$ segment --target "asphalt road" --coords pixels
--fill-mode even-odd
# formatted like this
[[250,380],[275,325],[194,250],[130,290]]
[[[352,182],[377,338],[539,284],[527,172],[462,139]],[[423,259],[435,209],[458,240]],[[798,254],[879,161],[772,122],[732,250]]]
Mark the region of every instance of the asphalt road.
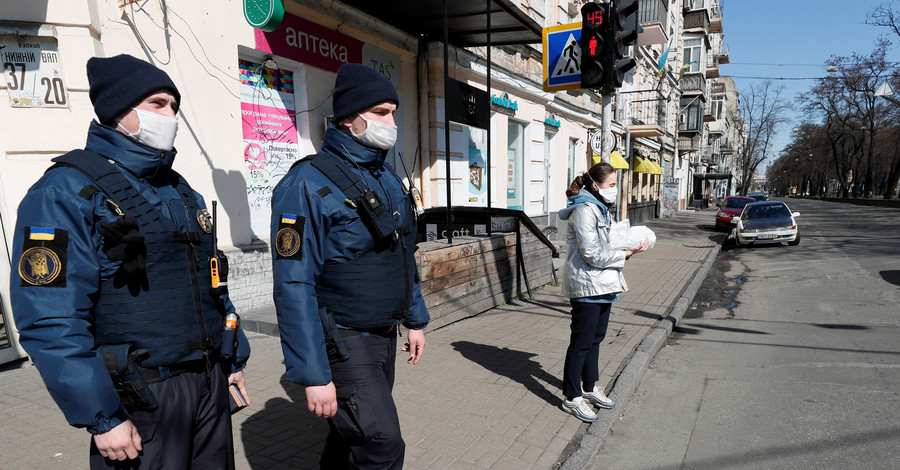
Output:
[[801,212],[798,222],[803,237],[800,246],[725,247],[702,285],[693,304],[658,355],[592,462],[592,468],[639,469],[798,469],[899,468],[900,445],[900,209],[863,207],[845,204],[788,199],[791,210]]

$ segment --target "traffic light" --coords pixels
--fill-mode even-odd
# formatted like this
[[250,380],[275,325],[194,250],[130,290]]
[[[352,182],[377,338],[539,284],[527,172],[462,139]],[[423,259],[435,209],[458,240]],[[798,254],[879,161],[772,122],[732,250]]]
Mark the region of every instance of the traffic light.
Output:
[[606,4],[587,2],[582,7],[581,62],[581,78],[582,88],[596,89],[602,87],[604,82],[604,70],[603,57],[605,37],[604,32],[607,28],[603,21],[607,18],[608,9]]
[[636,43],[639,25],[637,20],[638,0],[613,0],[609,5],[608,15],[611,26],[606,30],[608,35],[606,39],[608,46],[604,57],[605,61],[606,79],[603,87],[609,90],[621,87],[625,74],[636,65],[635,58],[625,56],[629,46]]

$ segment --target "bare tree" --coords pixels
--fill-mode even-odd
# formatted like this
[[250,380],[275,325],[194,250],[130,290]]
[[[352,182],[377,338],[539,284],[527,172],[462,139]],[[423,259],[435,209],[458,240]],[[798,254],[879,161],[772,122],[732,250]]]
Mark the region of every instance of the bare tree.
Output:
[[894,9],[892,0],[886,4],[880,4],[873,9],[866,17],[866,23],[874,26],[887,28],[895,34],[895,35],[900,36],[900,11]]
[[861,118],[856,114],[856,110],[845,98],[845,84],[835,76],[819,79],[810,91],[801,95],[799,99],[810,118],[822,120],[820,131],[816,134],[827,144],[826,150],[830,157],[834,170],[835,178],[841,189],[842,197],[849,196],[851,178],[853,174],[852,169],[857,166],[857,161],[864,141],[861,128]]
[[790,194],[790,188],[794,188],[799,195],[807,194],[814,197],[825,196],[829,180],[834,179],[831,163],[831,149],[822,126],[811,122],[804,122],[793,129],[791,136],[792,140],[784,149],[781,155],[770,167],[767,177],[773,180],[783,194]]
[[[894,8],[894,2],[891,1],[886,4],[880,4],[873,9],[867,16],[866,23],[874,26],[886,28],[896,36],[900,38],[900,10]],[[890,162],[887,179],[883,194],[885,199],[890,199],[893,197],[894,189],[900,182],[900,147],[900,133],[895,132],[891,132],[893,139],[896,143],[894,147],[893,157]],[[889,96],[883,97],[896,106],[890,110],[895,111],[900,104],[900,98]],[[900,78],[895,68],[890,81],[894,84],[894,88],[898,89],[897,85],[900,84]]]
[[881,40],[871,54],[865,56],[855,53],[849,57],[837,57],[829,60],[828,64],[838,68],[838,79],[843,83],[843,97],[852,113],[861,122],[860,130],[865,131],[864,158],[859,174],[861,181],[856,186],[866,193],[873,193],[876,187],[876,166],[875,143],[878,137],[881,121],[880,117],[887,113],[885,101],[875,96],[875,92],[880,82],[884,81],[892,72],[893,66],[886,61],[886,51],[891,43]]
[[739,186],[741,195],[746,195],[750,187],[756,169],[766,157],[772,146],[772,141],[777,131],[785,122],[786,105],[782,98],[784,85],[774,86],[772,81],[767,81],[750,86],[749,91],[741,98],[739,112],[745,124],[745,131],[740,151],[736,156],[738,166],[741,172]]

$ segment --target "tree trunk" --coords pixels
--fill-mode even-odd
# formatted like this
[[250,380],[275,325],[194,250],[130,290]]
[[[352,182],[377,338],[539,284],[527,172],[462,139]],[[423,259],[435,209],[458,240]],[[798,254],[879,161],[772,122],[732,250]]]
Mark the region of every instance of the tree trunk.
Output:
[[900,181],[900,139],[898,139],[898,143],[894,147],[895,151],[893,160],[887,181],[887,184],[883,194],[884,199],[892,199],[893,197],[894,189]]

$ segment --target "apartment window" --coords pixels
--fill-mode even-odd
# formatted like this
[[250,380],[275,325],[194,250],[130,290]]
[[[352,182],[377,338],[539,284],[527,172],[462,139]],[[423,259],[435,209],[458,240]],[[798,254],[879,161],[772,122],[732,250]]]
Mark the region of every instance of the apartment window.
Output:
[[711,115],[717,120],[721,120],[723,117],[724,100],[723,97],[714,97],[711,103]]
[[700,69],[703,39],[699,38],[693,39],[684,39],[683,60],[682,66],[686,65],[694,61],[685,72],[700,72]]
[[681,99],[681,117],[679,130],[696,131],[700,129],[700,124],[702,121],[702,102],[696,97],[685,97]]

